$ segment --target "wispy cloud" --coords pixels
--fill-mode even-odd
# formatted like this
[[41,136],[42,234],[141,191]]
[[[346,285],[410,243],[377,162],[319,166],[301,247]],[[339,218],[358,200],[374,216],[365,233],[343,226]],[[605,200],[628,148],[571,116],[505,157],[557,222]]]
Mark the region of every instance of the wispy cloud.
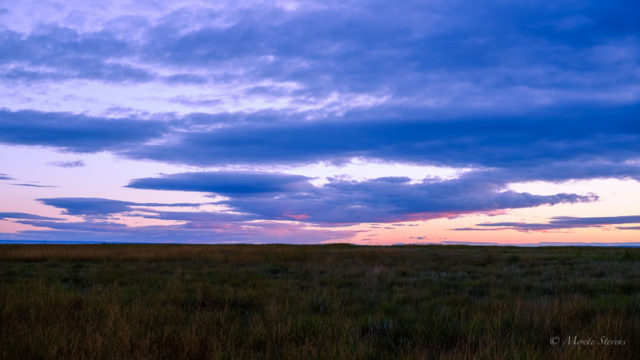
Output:
[[57,167],[66,168],[71,168],[84,167],[85,163],[81,160],[75,160],[71,161],[56,161],[47,163],[48,165]]
[[18,212],[0,212],[0,220],[12,219],[29,220],[40,220],[44,221],[57,220],[61,220],[57,218],[47,217],[46,217],[38,215]]
[[11,185],[18,186],[26,187],[43,188],[51,188],[56,186],[47,185],[44,185],[27,183],[14,183]]
[[[640,215],[633,215],[629,216],[599,217],[577,217],[561,216],[553,217],[546,223],[507,222],[479,223],[476,228],[459,228],[454,230],[466,231],[485,230],[502,230],[507,229],[521,231],[532,231],[583,228],[608,226],[612,225],[640,223]],[[616,227],[620,229],[634,230],[640,227]]]
[[293,223],[271,222],[262,222],[247,224],[230,222],[220,223],[207,223],[202,226],[194,226],[190,223],[185,225],[129,227],[123,224],[105,221],[61,222],[30,220],[21,220],[20,223],[38,227],[45,228],[45,230],[31,231],[26,231],[16,234],[9,234],[2,236],[8,240],[36,240],[45,241],[49,240],[84,241],[88,239],[99,242],[103,241],[114,242],[172,242],[195,243],[320,243],[337,239],[349,239],[357,232],[345,230],[341,231],[321,229],[309,229],[302,225]]

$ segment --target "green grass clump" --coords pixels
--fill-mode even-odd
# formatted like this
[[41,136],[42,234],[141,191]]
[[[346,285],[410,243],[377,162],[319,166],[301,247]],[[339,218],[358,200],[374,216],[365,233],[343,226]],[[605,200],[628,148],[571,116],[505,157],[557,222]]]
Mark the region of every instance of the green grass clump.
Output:
[[[0,359],[275,359],[390,359],[634,359],[640,351],[640,249],[574,247],[538,248],[431,246],[365,247],[338,245],[308,246],[265,245],[261,246],[233,245],[207,246],[181,245],[0,245]],[[625,345],[601,345],[601,337],[625,341]],[[573,337],[597,341],[592,345],[573,345]],[[559,337],[561,344],[551,345],[553,337]]]

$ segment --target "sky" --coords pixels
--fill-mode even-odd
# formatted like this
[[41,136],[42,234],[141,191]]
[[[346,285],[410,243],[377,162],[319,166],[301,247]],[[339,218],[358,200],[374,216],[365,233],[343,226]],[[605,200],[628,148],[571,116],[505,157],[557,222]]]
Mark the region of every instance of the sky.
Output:
[[407,1],[291,0],[255,1],[94,1],[0,0],[0,241],[235,243],[478,244],[531,245],[584,244],[640,245],[640,2],[632,0],[590,1],[567,0]]

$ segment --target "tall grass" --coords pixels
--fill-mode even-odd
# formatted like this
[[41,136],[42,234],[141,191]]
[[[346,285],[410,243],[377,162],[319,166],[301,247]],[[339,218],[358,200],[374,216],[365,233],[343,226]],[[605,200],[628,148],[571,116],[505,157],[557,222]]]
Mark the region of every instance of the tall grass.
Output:
[[[489,359],[633,359],[640,353],[640,249],[596,248],[525,248],[442,246],[360,247],[343,245],[299,246],[84,245],[80,246],[34,245],[19,246],[5,245],[0,246],[0,357],[4,359],[232,359],[261,358],[309,359],[320,358],[373,359],[381,358],[434,359],[484,358]],[[565,344],[570,337],[600,341],[601,337],[626,341],[624,345],[579,345]],[[562,341],[557,345],[549,344],[555,336]]]

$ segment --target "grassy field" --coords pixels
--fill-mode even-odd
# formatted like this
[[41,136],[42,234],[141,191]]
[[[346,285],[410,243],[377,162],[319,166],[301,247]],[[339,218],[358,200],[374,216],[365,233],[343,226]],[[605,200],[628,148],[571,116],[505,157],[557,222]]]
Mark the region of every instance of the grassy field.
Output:
[[632,359],[640,355],[640,249],[604,248],[532,248],[440,246],[364,247],[341,245],[311,246],[76,245],[1,245],[0,250],[0,359],[217,359],[274,358],[297,359],[329,358],[362,359],[372,358],[445,359],[471,358],[488,359]]

